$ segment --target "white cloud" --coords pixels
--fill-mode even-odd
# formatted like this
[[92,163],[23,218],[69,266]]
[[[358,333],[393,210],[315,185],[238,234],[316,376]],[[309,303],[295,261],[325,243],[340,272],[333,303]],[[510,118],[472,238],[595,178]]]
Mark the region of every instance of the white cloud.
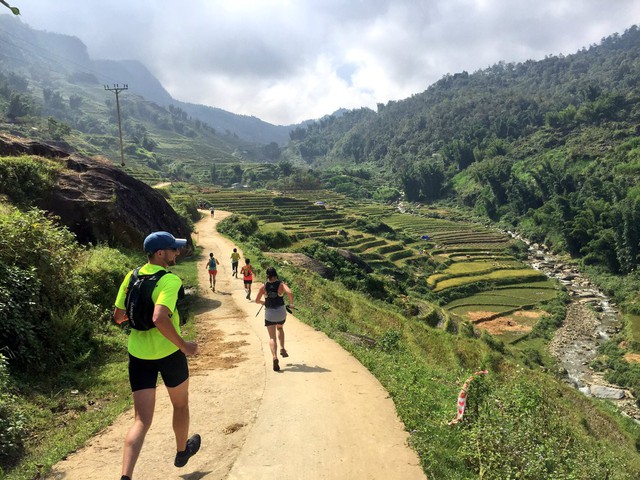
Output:
[[176,99],[214,106],[279,124],[287,124],[321,116],[342,107],[355,108],[407,97],[423,90],[447,73],[478,70],[503,60],[508,62],[540,59],[549,54],[570,54],[615,32],[621,33],[640,19],[640,3],[633,0],[519,0],[428,0],[193,0],[187,3],[163,0],[112,0],[108,2],[24,0],[20,6],[23,21],[35,28],[78,36],[87,46],[93,58],[136,59],[145,64]]

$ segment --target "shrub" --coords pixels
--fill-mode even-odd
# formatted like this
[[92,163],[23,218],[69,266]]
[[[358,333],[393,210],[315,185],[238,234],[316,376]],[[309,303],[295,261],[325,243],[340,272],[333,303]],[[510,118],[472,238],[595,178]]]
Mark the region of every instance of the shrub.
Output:
[[400,341],[402,337],[401,332],[394,330],[387,330],[383,335],[379,342],[380,348],[384,351],[388,353],[398,350],[400,345]]
[[168,201],[172,207],[180,217],[184,219],[190,229],[192,230],[194,222],[200,220],[200,214],[198,210],[198,204],[196,199],[192,197],[170,197]]
[[[35,209],[24,213],[7,206],[0,214],[0,262],[4,274],[0,280],[0,297],[4,300],[0,306],[0,316],[2,323],[0,348],[7,347],[16,356],[11,358],[12,363],[22,368],[42,370],[67,362],[75,361],[91,349],[90,330],[84,328],[88,318],[96,314],[96,309],[89,299],[83,279],[75,269],[81,251],[73,236],[66,228],[57,226],[40,211]],[[82,313],[85,319],[73,329],[64,329],[64,323],[73,312]],[[60,327],[64,332],[56,331]]]
[[249,217],[239,214],[234,214],[225,219],[218,224],[218,231],[239,241],[244,241],[254,234],[258,231],[258,223],[257,218],[253,216]]
[[52,161],[41,158],[34,158],[26,156],[20,157],[4,157],[0,158],[0,193],[4,194],[14,203],[20,205],[27,205],[40,198],[50,189],[60,167],[59,165]]
[[76,271],[83,278],[87,294],[98,307],[111,311],[116,296],[121,283],[128,271],[136,267],[135,262],[129,257],[117,250],[103,244],[83,252]]
[[16,396],[10,393],[10,379],[8,369],[7,358],[0,354],[0,477],[3,473],[2,467],[11,466],[22,450],[23,446],[23,439],[26,433],[26,418],[16,409]]
[[2,327],[0,331],[0,348],[6,349],[13,358],[27,362],[29,358],[40,358],[45,354],[40,339],[46,335],[46,324],[49,316],[39,300],[41,288],[41,283],[33,267],[25,269],[0,263],[0,323]]
[[395,238],[396,233],[394,229],[385,223],[378,220],[372,219],[367,219],[357,218],[354,223],[355,227],[365,232],[375,234],[380,234],[384,233],[387,234],[387,238]]
[[390,203],[395,201],[399,199],[401,194],[399,190],[393,187],[379,187],[373,194],[373,199],[381,202]]
[[275,231],[263,232],[257,235],[257,240],[262,243],[261,250],[265,250],[273,248],[275,249],[287,247],[292,244],[292,240],[286,232],[282,230],[277,230]]

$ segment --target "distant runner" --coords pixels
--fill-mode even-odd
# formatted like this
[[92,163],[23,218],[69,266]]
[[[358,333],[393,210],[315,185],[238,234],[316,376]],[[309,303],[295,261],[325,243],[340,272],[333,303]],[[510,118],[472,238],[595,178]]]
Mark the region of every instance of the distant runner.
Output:
[[244,285],[246,293],[246,299],[250,300],[251,292],[251,288],[253,276],[253,272],[252,267],[250,264],[250,259],[246,258],[245,261],[246,265],[242,267],[241,272],[243,276]]
[[216,279],[217,271],[217,265],[219,265],[219,261],[215,258],[213,253],[210,253],[206,268],[207,268],[209,274],[210,288],[215,292]]
[[[280,369],[277,351],[278,340],[280,344],[280,355],[283,357],[289,357],[285,347],[285,335],[283,327],[286,319],[287,311],[283,297],[286,292],[289,300],[289,308],[294,308],[294,300],[292,292],[286,284],[278,279],[277,273],[274,267],[268,267],[266,271],[267,278],[267,282],[261,286],[257,294],[255,302],[265,306],[265,324],[270,338],[269,343],[273,359],[273,371],[279,371]],[[261,300],[264,295],[265,301]]]
[[240,256],[241,255],[237,252],[237,248],[234,248],[230,258],[231,258],[232,272],[232,276],[238,277],[238,267]]
[[210,213],[212,219],[214,216],[214,207],[210,207]]

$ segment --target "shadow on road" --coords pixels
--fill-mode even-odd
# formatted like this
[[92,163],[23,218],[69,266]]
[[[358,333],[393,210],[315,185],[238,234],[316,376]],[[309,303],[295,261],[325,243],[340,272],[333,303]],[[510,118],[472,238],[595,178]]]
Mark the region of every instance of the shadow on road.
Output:
[[207,311],[213,310],[218,308],[222,305],[221,301],[209,298],[204,297],[200,297],[194,302],[192,306],[193,312],[197,315],[201,314]]
[[286,368],[282,369],[282,371],[298,372],[307,373],[323,373],[330,372],[331,370],[318,366],[310,366],[303,363],[301,364],[286,364]]
[[180,477],[185,480],[199,480],[211,473],[211,471],[203,472],[197,471],[189,474],[181,475]]

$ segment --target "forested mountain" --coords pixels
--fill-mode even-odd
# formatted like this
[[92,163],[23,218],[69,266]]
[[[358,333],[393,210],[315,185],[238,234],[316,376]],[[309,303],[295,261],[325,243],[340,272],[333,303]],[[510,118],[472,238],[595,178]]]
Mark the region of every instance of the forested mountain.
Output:
[[360,110],[295,130],[288,153],[317,168],[338,164],[360,165],[374,172],[381,171],[387,179],[402,188],[408,200],[430,201],[453,199],[491,218],[516,226],[531,238],[583,257],[586,263],[602,265],[614,272],[630,272],[640,264],[640,190],[638,186],[640,131],[640,30],[635,25],[622,34],[614,34],[572,55],[550,56],[543,60],[518,63],[501,63],[471,74],[464,72],[446,76],[426,90],[407,99],[378,105],[377,111]]
[[254,118],[234,114],[217,109],[175,102],[158,81],[141,63],[130,61],[92,61],[85,46],[78,38],[58,34],[33,30],[11,15],[0,15],[0,121],[6,131],[53,143],[91,155],[102,155],[116,161],[120,158],[116,96],[102,85],[127,84],[128,89],[119,94],[127,168],[141,178],[172,178],[199,181],[208,180],[214,164],[218,164],[216,177],[221,184],[238,181],[231,165],[239,162],[271,160],[260,144],[273,144],[286,140],[290,128],[274,126]]
[[283,146],[288,140],[288,136],[293,126],[276,126],[255,117],[232,113],[219,108],[179,101],[172,97],[142,63],[134,61],[95,60],[93,64],[100,82],[109,84],[118,79],[127,79],[130,91],[167,108],[170,104],[181,109],[193,118],[206,123],[221,133],[234,134],[246,141],[257,143],[266,144],[274,142]]

